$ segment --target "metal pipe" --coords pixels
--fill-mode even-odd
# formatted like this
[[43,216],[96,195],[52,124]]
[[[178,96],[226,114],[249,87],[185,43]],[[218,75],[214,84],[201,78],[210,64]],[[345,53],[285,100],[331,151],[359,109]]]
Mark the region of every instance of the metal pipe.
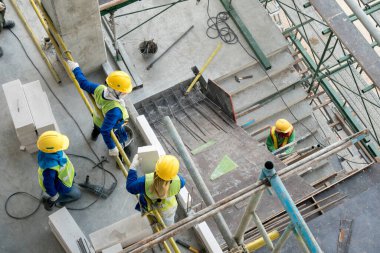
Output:
[[306,165],[311,162],[318,161],[319,161],[321,156],[326,153],[348,142],[350,142],[353,144],[363,139],[368,132],[368,131],[369,130],[365,129],[361,131],[345,138],[328,146],[313,154],[287,167],[280,171],[280,174],[283,175],[302,165]]
[[[169,227],[163,230],[159,233],[152,235],[130,246],[123,250],[123,252],[127,253],[135,253],[142,252],[147,249],[160,242],[185,230],[189,229],[195,225],[205,220],[219,212],[251,196],[259,191],[264,190],[266,187],[262,181],[259,181],[253,184],[252,184],[247,187],[240,190],[209,206],[194,214],[183,219]],[[280,176],[284,175],[289,176],[295,173],[295,167],[293,165],[289,166],[278,172],[279,177]],[[362,131],[358,133],[353,135],[346,138],[354,138],[364,133]],[[331,146],[338,144],[343,144],[340,140],[339,142],[335,143],[329,146]],[[315,161],[319,158],[314,158]],[[320,150],[322,151],[327,148]]]
[[364,26],[368,31],[370,35],[374,38],[377,43],[380,44],[380,33],[372,22],[371,20],[361,8],[355,0],[344,0],[345,2],[349,7],[355,14]]
[[291,221],[294,225],[295,229],[303,239],[308,249],[313,253],[322,252],[322,250],[319,246],[317,242],[303,218],[296,206],[287,190],[283,184],[282,181],[276,171],[272,162],[269,161],[265,163],[265,168],[263,168],[259,179],[267,179],[270,183],[272,188],[288,214]]
[[24,25],[30,36],[33,42],[50,71],[53,77],[57,83],[61,83],[60,77],[58,75],[56,71],[52,65],[49,59],[46,55],[44,51],[43,51],[37,38],[35,34],[25,18],[18,5],[16,1],[17,0],[11,0],[11,2],[17,14]]
[[290,236],[292,231],[294,227],[292,223],[290,223],[286,228],[285,230],[278,241],[273,250],[272,253],[279,253],[281,248],[282,248],[285,243]]
[[289,143],[286,145],[272,152],[273,155],[277,155],[278,154],[282,152],[280,151],[282,151],[301,142],[306,139],[311,135],[313,134],[309,133],[304,136],[300,138],[293,142]]
[[254,212],[259,202],[260,201],[264,191],[262,190],[253,195],[250,200],[247,207],[246,208],[242,218],[234,236],[236,241],[239,245],[242,245],[244,241],[244,234],[246,229],[250,223],[252,218],[252,212]]
[[[265,246],[265,242],[263,238],[261,236],[260,238],[255,240],[252,242],[246,244],[245,247],[246,248],[248,252],[253,252]],[[275,240],[280,237],[280,235],[278,231],[276,229],[268,234],[270,238],[272,241]]]
[[[182,140],[171,120],[167,115],[164,119],[164,123],[167,127],[170,135],[174,143],[177,148],[179,153],[183,160],[189,173],[195,184],[202,198],[207,205],[211,205],[216,204],[204,181],[198,169],[193,161]],[[217,225],[221,233],[229,248],[231,249],[237,246],[237,244],[233,238],[233,236],[226,223],[221,213],[217,213],[214,218]]]
[[257,228],[259,232],[262,236],[265,242],[267,247],[271,250],[273,250],[274,247],[272,242],[262,222],[255,211],[253,211],[252,215],[252,219],[256,225]]

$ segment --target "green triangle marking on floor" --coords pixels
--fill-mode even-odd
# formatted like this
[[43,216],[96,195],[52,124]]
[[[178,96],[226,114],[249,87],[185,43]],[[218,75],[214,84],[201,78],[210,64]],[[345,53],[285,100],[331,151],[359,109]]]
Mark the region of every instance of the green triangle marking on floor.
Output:
[[215,140],[211,140],[206,143],[192,150],[191,153],[194,155],[196,155],[202,152],[207,149],[211,146],[215,144],[216,142]]
[[225,155],[219,163],[213,172],[210,177],[211,180],[214,180],[219,177],[224,175],[237,168],[238,166],[229,156]]

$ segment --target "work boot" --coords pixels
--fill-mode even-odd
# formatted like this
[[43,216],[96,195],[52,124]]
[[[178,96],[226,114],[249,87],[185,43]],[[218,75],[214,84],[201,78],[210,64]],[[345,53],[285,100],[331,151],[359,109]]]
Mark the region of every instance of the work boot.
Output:
[[43,205],[45,209],[45,210],[50,211],[52,211],[53,207],[55,203],[56,202],[51,201],[50,198],[44,197],[43,196],[42,201]]
[[15,26],[15,22],[11,20],[8,20],[4,22],[3,27],[5,29],[10,29],[14,27]]
[[100,130],[96,127],[94,127],[91,134],[91,139],[92,141],[96,141],[100,133]]
[[0,57],[4,56],[3,55],[3,51],[1,47],[0,48]]

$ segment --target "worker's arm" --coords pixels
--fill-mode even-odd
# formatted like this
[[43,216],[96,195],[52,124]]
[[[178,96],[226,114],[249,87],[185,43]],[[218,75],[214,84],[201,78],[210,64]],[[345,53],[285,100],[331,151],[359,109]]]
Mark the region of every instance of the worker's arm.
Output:
[[268,135],[266,142],[267,149],[271,152],[275,151],[277,149],[275,149],[273,141],[271,135]]
[[181,185],[180,183],[180,188],[183,188],[185,186],[186,182],[186,180],[180,175],[178,175],[180,179]]
[[86,91],[91,94],[94,94],[95,89],[100,85],[89,81],[88,81],[82,72],[80,68],[81,67],[76,67],[73,71],[74,74],[76,79],[78,82],[81,88],[82,89]]
[[114,108],[109,111],[106,114],[104,118],[103,123],[100,129],[100,133],[102,134],[104,141],[109,149],[113,149],[116,146],[114,142],[111,137],[111,132],[116,124],[122,117],[122,113],[120,109],[118,108]]
[[134,194],[144,194],[145,192],[145,176],[139,177],[138,179],[136,170],[133,168],[131,168],[128,173],[128,175],[126,184],[126,188],[129,193]]
[[55,184],[55,180],[57,176],[57,172],[55,170],[49,169],[45,169],[43,172],[43,184],[46,190],[46,192],[48,195],[52,197],[56,195],[58,191],[57,190]]
[[[289,138],[288,143],[288,144],[291,143],[295,141],[295,132],[294,130]],[[292,146],[287,148],[285,153],[288,154],[292,153],[294,149],[295,146],[294,145]]]

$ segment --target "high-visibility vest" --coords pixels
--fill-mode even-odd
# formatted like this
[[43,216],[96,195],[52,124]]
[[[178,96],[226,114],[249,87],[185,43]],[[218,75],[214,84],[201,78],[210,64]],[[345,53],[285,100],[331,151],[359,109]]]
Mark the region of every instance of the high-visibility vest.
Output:
[[160,199],[155,192],[151,192],[151,185],[153,184],[154,180],[154,173],[150,173],[145,175],[145,193],[146,197],[148,197],[157,208],[159,212],[164,212],[172,208],[176,208],[178,204],[177,203],[175,196],[179,193],[181,184],[180,179],[178,175],[171,181],[168,192],[167,197],[168,198],[162,199],[159,202],[158,199]]
[[[65,153],[64,155],[67,160],[66,164],[63,166],[58,165],[54,167],[48,168],[45,168],[57,171],[59,180],[67,187],[70,188],[72,187],[75,174],[75,171],[73,166],[71,162]],[[40,166],[38,169],[38,178],[40,186],[44,192],[45,191],[46,191],[45,187],[43,183],[44,180],[43,173],[45,169],[43,169]]]
[[[94,97],[96,104],[99,109],[101,109],[103,116],[109,111],[115,108],[119,108],[122,112],[122,117],[123,121],[126,121],[129,117],[128,113],[125,107],[120,104],[119,102],[112,100],[108,100],[103,98],[103,91],[105,90],[106,86],[102,85],[100,85],[95,89],[94,93]],[[103,122],[100,117],[96,114],[96,110],[93,115],[93,120],[96,126],[100,127],[101,128]]]
[[271,127],[270,133],[274,146],[275,149],[277,149],[280,147],[278,146],[282,147],[288,144],[289,137],[292,134],[293,130],[291,131],[290,135],[284,138],[284,139],[280,145],[279,146],[277,135],[275,129],[277,129],[273,126],[274,127]]

